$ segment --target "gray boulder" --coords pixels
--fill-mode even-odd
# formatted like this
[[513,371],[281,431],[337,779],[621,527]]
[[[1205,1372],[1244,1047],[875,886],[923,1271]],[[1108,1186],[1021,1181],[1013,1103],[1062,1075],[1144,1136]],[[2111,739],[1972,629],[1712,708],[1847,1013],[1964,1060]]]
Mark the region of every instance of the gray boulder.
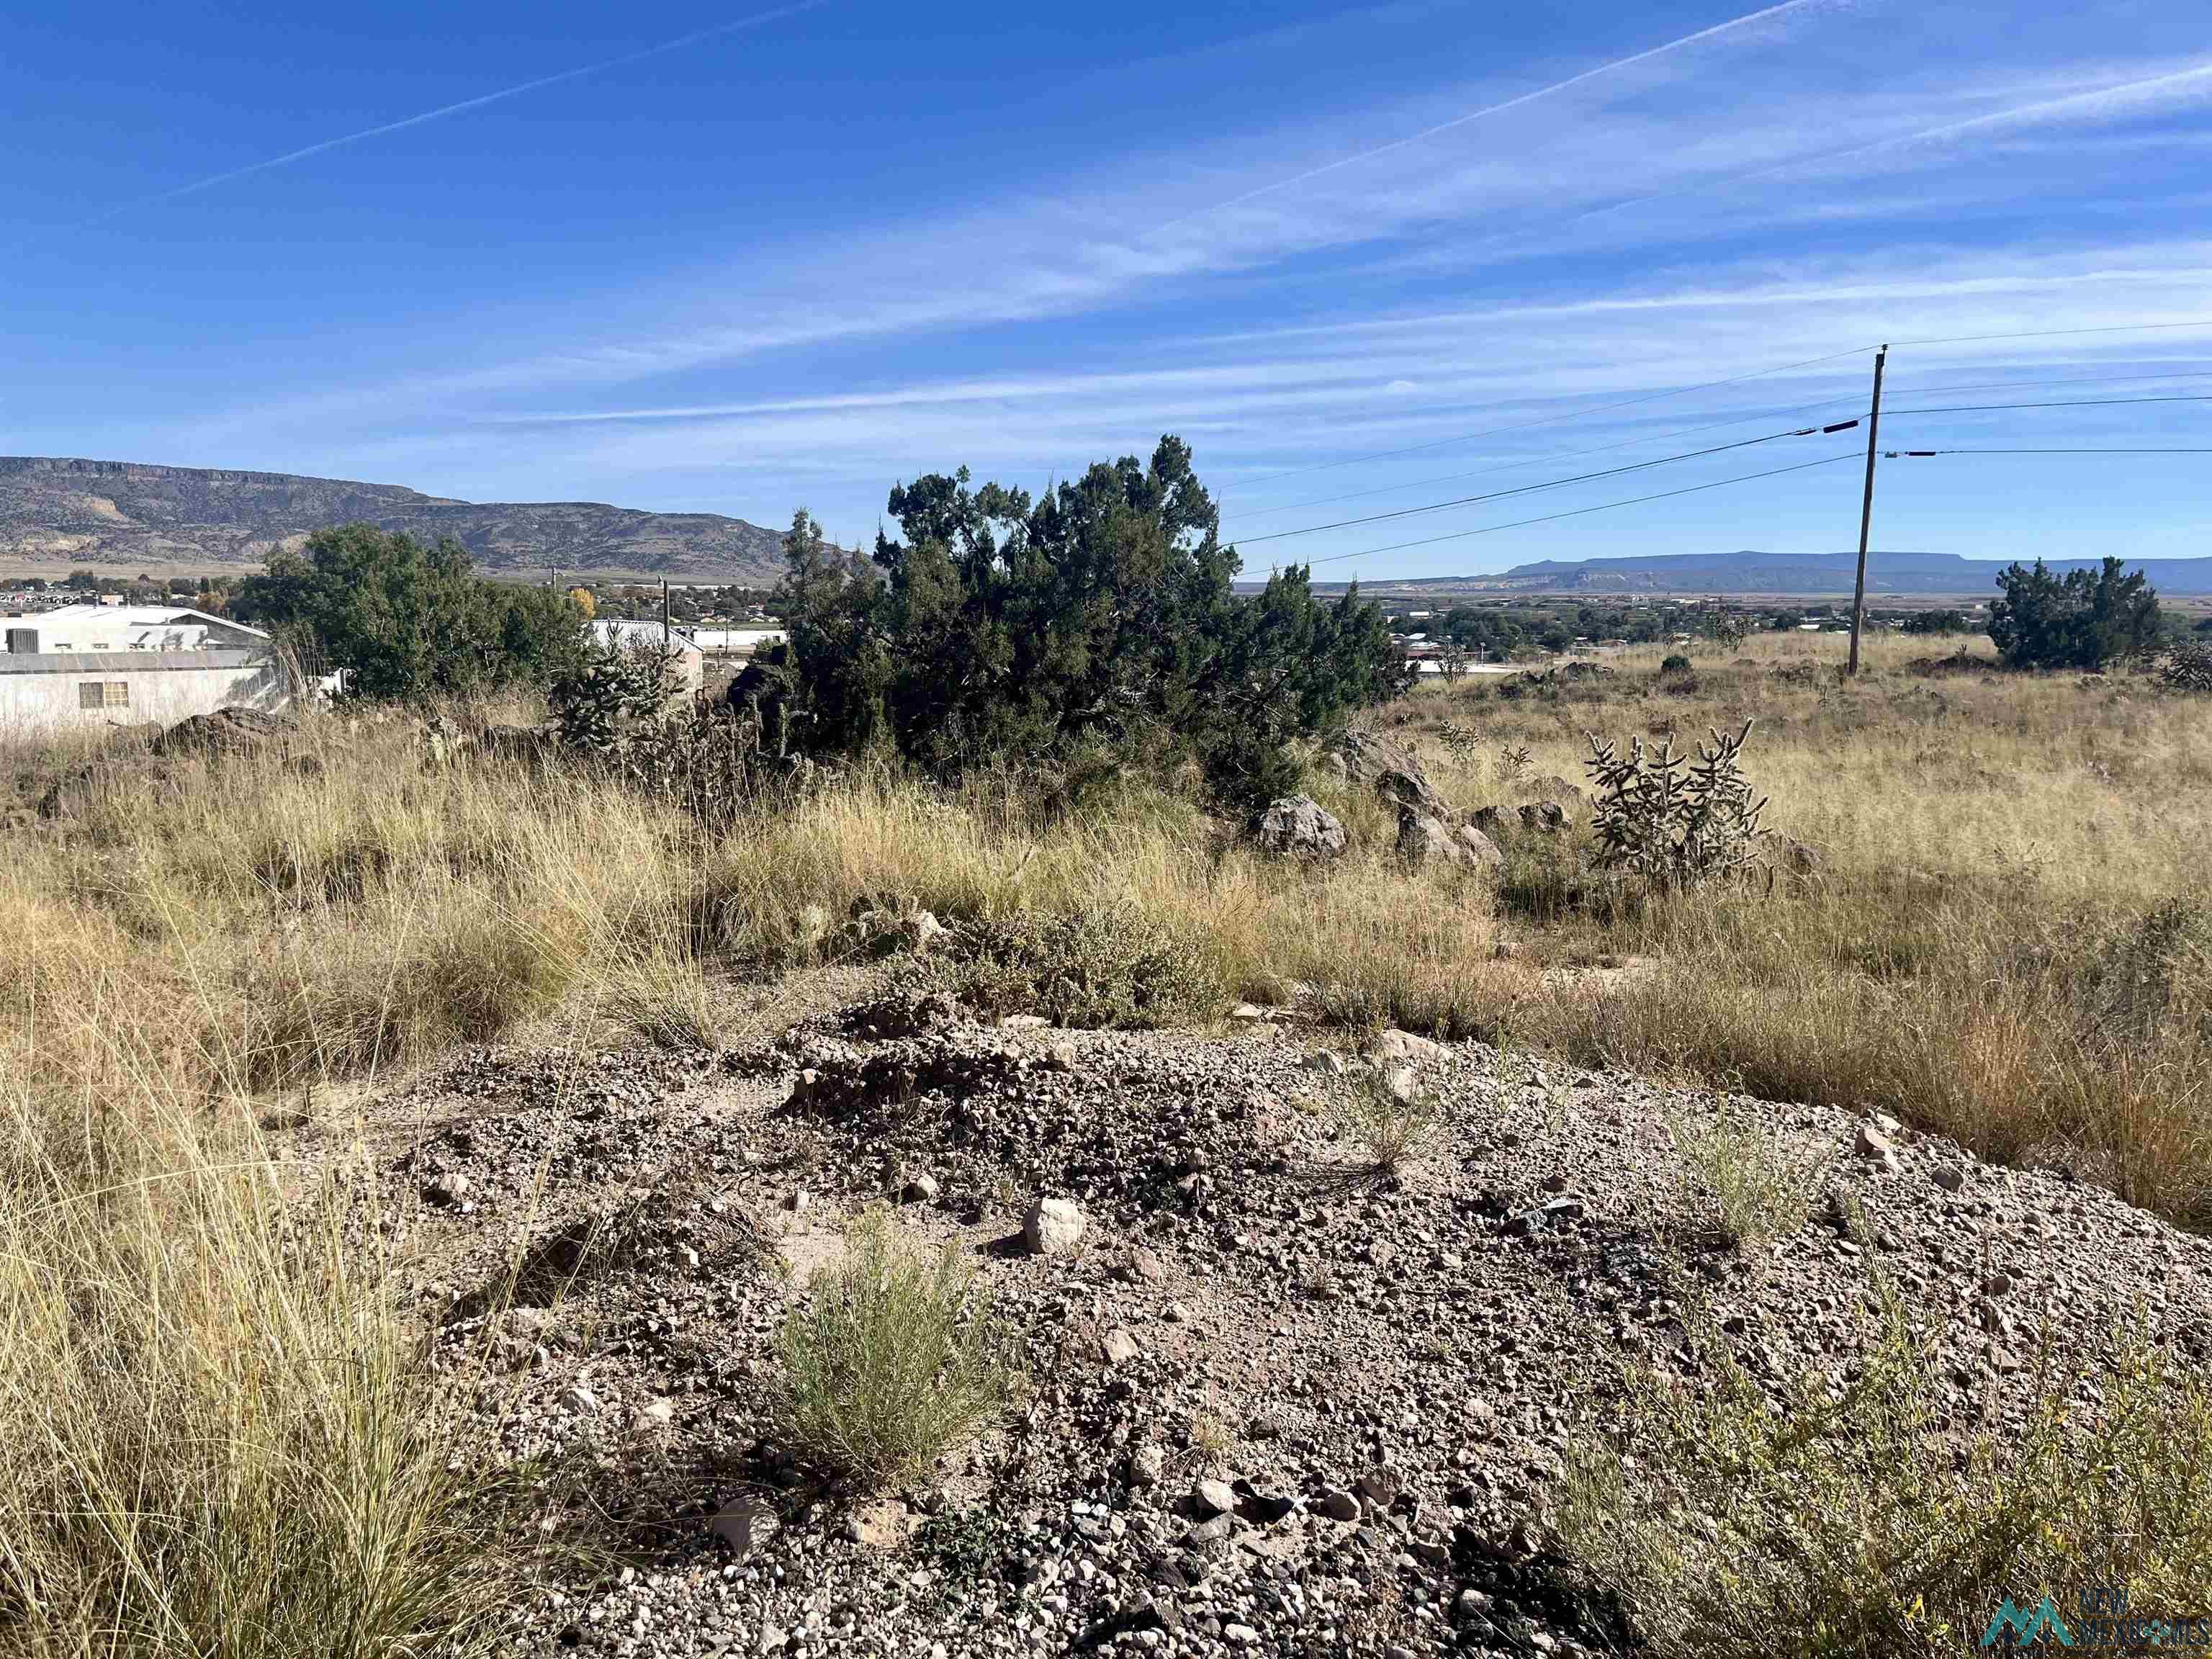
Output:
[[1253,836],[1259,848],[1271,854],[1320,860],[1338,857],[1347,848],[1347,836],[1341,822],[1308,796],[1301,794],[1278,799],[1259,814],[1253,825]]
[[1345,732],[1332,745],[1330,754],[1342,761],[1346,776],[1352,782],[1371,787],[1383,799],[1433,817],[1449,820],[1455,814],[1449,802],[1432,786],[1418,757],[1407,748],[1364,731]]
[[1480,807],[1468,816],[1468,823],[1476,830],[1492,839],[1516,830],[1555,835],[1566,828],[1567,816],[1565,810],[1558,801],[1545,799],[1512,806],[1495,805]]
[[1457,830],[1455,838],[1470,864],[1493,870],[1501,868],[1505,861],[1502,851],[1490,837],[1471,823]]
[[1442,819],[1401,804],[1395,848],[1399,859],[1416,866],[1435,860],[1457,866],[1465,862],[1468,855]]

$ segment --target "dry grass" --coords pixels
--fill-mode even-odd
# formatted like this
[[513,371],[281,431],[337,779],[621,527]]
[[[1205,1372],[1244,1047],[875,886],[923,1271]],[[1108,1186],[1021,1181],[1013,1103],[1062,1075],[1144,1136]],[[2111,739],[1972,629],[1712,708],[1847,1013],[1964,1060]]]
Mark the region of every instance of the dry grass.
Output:
[[[709,837],[680,816],[583,780],[483,763],[428,770],[404,726],[311,722],[283,752],[111,766],[67,830],[18,833],[1,878],[0,1036],[9,1177],[0,1203],[0,1439],[26,1473],[0,1492],[0,1634],[37,1652],[347,1653],[422,1648],[475,1628],[484,1521],[390,1310],[374,1240],[335,1231],[345,1207],[288,1203],[250,1131],[254,1091],[404,1068],[456,1042],[507,1036],[558,1012],[598,1011],[666,1042],[712,1041],[714,975],[771,973],[836,954],[845,916],[925,907],[976,939],[1013,938],[1023,985],[1053,992],[1066,962],[1168,963],[1174,996],[1094,972],[1095,1003],[1130,1018],[1207,1018],[1223,994],[1268,999],[1303,985],[1341,1023],[1505,1036],[1585,1060],[1685,1071],[1769,1095],[1887,1109],[2003,1158],[2061,1158],[2170,1217],[2212,1225],[2212,906],[2196,896],[2212,834],[2212,709],[2120,683],[1918,676],[1905,647],[1877,641],[1869,676],[1846,687],[1828,669],[1837,642],[1785,640],[1660,687],[1651,662],[1558,700],[1430,687],[1389,714],[1463,805],[1510,797],[1506,772],[1576,778],[1583,730],[1695,732],[1759,714],[1748,767],[1778,827],[1826,852],[1818,880],[1629,906],[1584,902],[1569,850],[1516,848],[1507,878],[1401,866],[1383,809],[1338,787],[1316,790],[1353,830],[1354,852],[1326,870],[1267,864],[1178,796],[1135,783],[1095,787],[1079,811],[1001,780],[951,795],[867,769]],[[20,792],[85,760],[82,753],[10,755]],[[1574,965],[1632,952],[1659,966],[1601,988]],[[1474,744],[1428,741],[1447,720],[1480,734]]]
[[[477,765],[428,771],[403,726],[311,726],[289,757],[218,758],[173,764],[162,782],[122,766],[68,842],[34,841],[0,878],[0,923],[31,951],[0,965],[0,1004],[52,1068],[91,1082],[127,1051],[201,1091],[374,1073],[526,1024],[577,996],[664,1042],[712,1042],[711,975],[770,973],[849,950],[838,925],[856,910],[929,908],[975,940],[1039,944],[996,952],[996,979],[1078,1019],[1206,1019],[1222,994],[1272,1000],[1303,986],[1340,1024],[1514,1039],[1588,1062],[1679,1071],[1765,1095],[1886,1109],[2004,1159],[2057,1159],[2168,1216],[2212,1225],[2212,952],[2158,935],[2158,915],[2196,905],[2212,842],[2212,708],[2131,682],[1915,672],[1942,647],[1877,638],[1861,681],[1841,682],[1835,638],[1770,638],[1662,679],[1658,650],[1628,653],[1598,683],[1504,699],[1493,683],[1426,688],[1384,714],[1463,805],[1514,799],[1546,775],[1579,781],[1586,732],[1681,735],[1759,717],[1747,766],[1778,827],[1823,854],[1817,880],[1626,904],[1595,902],[1571,842],[1524,839],[1504,877],[1402,867],[1382,805],[1340,785],[1316,788],[1352,830],[1353,852],[1325,869],[1268,864],[1180,797],[1131,781],[1092,785],[1079,807],[1004,777],[949,795],[866,767],[795,803],[759,807],[711,838],[672,813],[581,780]],[[1133,918],[1173,994],[1102,979],[1099,918]],[[1658,963],[1610,986],[1570,967],[1627,955]],[[97,1035],[50,1015],[92,998],[115,1012]],[[2118,953],[2159,991],[2149,1004],[2096,964]]]
[[[1573,976],[1489,1008],[1514,1036],[1589,1063],[1682,1072],[1766,1097],[1884,1109],[2000,1159],[2057,1161],[2189,1225],[2212,1226],[2212,957],[2188,918],[2212,913],[2204,872],[2212,847],[2212,712],[2199,700],[2164,697],[2142,680],[1917,672],[1948,647],[1877,638],[1859,682],[1839,677],[1840,641],[1825,637],[1760,640],[1717,663],[1699,656],[1692,694],[1657,675],[1658,651],[1626,653],[1596,683],[1505,699],[1493,685],[1428,690],[1390,712],[1401,734],[1419,742],[1445,790],[1465,802],[1517,798],[1492,756],[1527,747],[1526,776],[1580,779],[1586,732],[1689,737],[1759,716],[1746,768],[1780,831],[1820,850],[1820,875],[1753,897],[1737,891],[1608,906],[1577,880],[1571,852],[1550,843],[1516,848],[1502,894],[1534,938],[1537,964],[1630,955],[1656,958],[1657,970],[1597,991]],[[1428,740],[1449,722],[1480,742]]]
[[0,1108],[0,1444],[8,1447],[9,1478],[0,1485],[0,1649],[42,1656],[383,1656],[438,1644],[463,1654],[489,1633],[505,1560],[524,1539],[511,1476],[468,1466],[386,1294],[385,1255],[339,1186],[312,1202],[283,1192],[239,1101],[216,1110],[173,1093],[150,1068],[137,1085],[79,1093],[12,1084]]
[[1421,1089],[1410,1074],[1387,1076],[1378,1071],[1355,1071],[1341,1094],[1332,1097],[1331,1108],[1340,1129],[1364,1147],[1370,1164],[1378,1171],[1392,1174],[1416,1158],[1443,1123],[1443,1110],[1433,1092]]
[[1565,1547],[1622,1596],[1647,1650],[1665,1659],[1751,1659],[1783,1652],[1835,1659],[1974,1654],[2002,1597],[2031,1609],[2050,1594],[2069,1619],[2085,1586],[2122,1586],[2139,1607],[2191,1613],[2212,1569],[2212,1514],[2200,1499],[2212,1462],[2212,1396],[2202,1376],[2153,1348],[2139,1347],[2086,1395],[2069,1376],[2045,1376],[2025,1433],[2006,1439],[1954,1439],[1940,1422],[1934,1366],[1893,1305],[1882,1311],[1850,1384],[1836,1395],[1813,1378],[1776,1406],[1707,1323],[1693,1322],[1694,1378],[1640,1371],[1632,1376],[1623,1423],[1611,1437],[1586,1433],[1571,1447],[1554,1517]]

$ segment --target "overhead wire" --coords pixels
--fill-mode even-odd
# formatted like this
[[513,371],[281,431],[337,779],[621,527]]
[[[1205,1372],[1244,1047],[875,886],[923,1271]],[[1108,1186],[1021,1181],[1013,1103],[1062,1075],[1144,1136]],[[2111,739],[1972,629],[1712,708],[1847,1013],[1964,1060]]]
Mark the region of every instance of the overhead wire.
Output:
[[[1838,361],[1874,349],[1872,343],[1719,380],[1677,387],[1532,421],[1465,433],[1396,449],[1366,453],[1238,481],[1240,489],[1304,474],[1433,449],[1486,436],[1501,435],[1698,392],[1739,384],[1768,375]],[[2033,339],[2212,326],[2212,316],[2154,323],[1908,338],[1889,342],[1891,348],[2014,339]]]
[[1308,565],[1333,562],[1433,544],[1558,520],[1750,482],[1861,458],[1862,452],[1855,450],[1819,459],[1652,494],[1523,520],[1305,561]]
[[2191,447],[1947,447],[1933,449],[1881,450],[1883,459],[1895,459],[1960,454],[2025,454],[2043,455],[2123,454],[2194,454],[2212,453],[2212,446]]
[[[1308,565],[1338,562],[1486,535],[1765,479],[1856,459],[1857,452],[1527,519],[1306,560]],[[1842,359],[1872,348],[1859,347],[1710,382],[1641,396],[1532,422],[1465,434],[1391,451],[1376,452],[1242,481],[1249,485],[1547,425]],[[1808,427],[1560,479],[1383,514],[1247,538],[1248,544],[1393,520],[1575,483],[1821,430]],[[2014,403],[1896,408],[1884,412],[1897,416],[2212,402],[2212,394],[2161,394],[2150,397],[2027,401]],[[2161,323],[1913,338],[1890,342],[1893,347],[2054,337],[2212,325],[2212,317]],[[1956,454],[2097,454],[2212,453],[2209,447],[1951,447],[1881,452],[1891,459]],[[2211,369],[2104,376],[2062,377],[1914,388],[1905,395],[2061,385],[2199,378]],[[1565,459],[1753,420],[1755,414],[1496,466],[1421,482],[1448,482],[1551,459]],[[1252,511],[1248,516],[1420,487],[1417,482]],[[1779,413],[1831,407],[1847,399],[1839,398],[1774,411]],[[1826,429],[1838,431],[1858,425],[1856,418]]]
[[1566,486],[1778,441],[1783,438],[1816,435],[1844,430],[1859,425],[1864,416],[1821,427],[1808,426],[1556,479],[1370,515],[1243,538],[1239,545],[1250,545],[1366,524],[1382,522]]
[[[1765,408],[1727,418],[1571,450],[1548,452],[1450,475],[1440,475],[1319,498],[1312,498],[1223,515],[1224,523],[1464,480],[1550,461],[1565,460],[1744,423],[1757,419],[1806,413],[1861,401],[1862,394],[1856,393],[1802,404]],[[1926,395],[1942,392],[2084,384],[2118,384],[2137,381],[2212,377],[2212,367],[2188,371],[2048,378],[1903,388],[1906,395]]]
[[1401,448],[1360,454],[1237,481],[1237,488],[1244,489],[1284,477],[1420,452],[1480,438],[1528,429],[1662,399],[1741,383],[1767,375],[1835,361],[1872,349],[1871,346],[1859,346],[1818,357],[1775,366],[1724,379],[1665,390],[1524,422],[1464,433]]
[[1864,393],[1853,394],[1802,404],[1764,408],[1739,416],[1573,450],[1546,453],[1451,475],[1442,475],[1321,498],[1313,498],[1224,515],[1224,522],[1433,485],[1452,483],[1545,462],[1566,460],[1646,443],[1654,443],[1760,419],[1796,415],[1864,401]]
[[1886,410],[1884,415],[1903,415],[2130,405],[2153,404],[2212,402],[2212,394],[2188,394],[2118,398],[2106,398],[1926,407]]
[[2053,386],[2094,384],[2120,384],[2128,382],[2212,378],[2212,367],[2189,370],[2107,375],[2057,377],[1899,387],[1893,385],[1891,389],[1900,395],[1911,396],[1979,390],[2033,389]]
[[2212,317],[2201,317],[2160,323],[2106,325],[2078,328],[1900,339],[1888,342],[1893,347],[1971,343],[2000,340],[2057,337],[2128,331],[2150,331],[2183,328],[2212,326]]

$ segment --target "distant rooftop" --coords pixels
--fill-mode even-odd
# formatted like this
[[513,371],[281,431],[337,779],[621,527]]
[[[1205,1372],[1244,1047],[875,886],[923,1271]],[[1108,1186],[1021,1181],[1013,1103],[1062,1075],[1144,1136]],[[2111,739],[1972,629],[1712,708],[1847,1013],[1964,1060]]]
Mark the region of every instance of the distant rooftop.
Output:
[[211,643],[235,647],[265,642],[270,636],[260,630],[203,611],[180,605],[73,604],[49,609],[6,613],[4,637],[9,653],[45,654],[204,649]]

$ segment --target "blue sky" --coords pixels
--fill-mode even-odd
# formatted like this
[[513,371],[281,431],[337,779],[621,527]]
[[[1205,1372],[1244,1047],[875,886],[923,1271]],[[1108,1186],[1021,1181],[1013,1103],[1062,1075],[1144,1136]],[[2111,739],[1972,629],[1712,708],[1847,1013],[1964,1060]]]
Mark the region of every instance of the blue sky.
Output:
[[[0,144],[9,251],[0,268],[0,450],[364,477],[474,500],[589,499],[783,522],[803,504],[847,542],[872,533],[892,482],[958,465],[1029,488],[1176,431],[1190,441],[1251,568],[1316,558],[1326,576],[1473,573],[1538,558],[1756,547],[1814,553],[1853,544],[1860,476],[1850,459],[1623,508],[1468,537],[1462,532],[1850,454],[1859,435],[1794,439],[1419,516],[1259,542],[1251,538],[1627,464],[1859,413],[1875,341],[1893,341],[1888,406],[2212,395],[2212,14],[2200,0],[1585,3],[915,8],[837,0],[750,10],[673,1],[334,9],[191,3],[88,8],[21,0],[0,25]],[[1875,542],[1983,556],[2211,554],[2212,455],[1957,455],[1884,466]],[[1901,447],[2212,447],[2212,401],[1889,416],[1883,437]]]

